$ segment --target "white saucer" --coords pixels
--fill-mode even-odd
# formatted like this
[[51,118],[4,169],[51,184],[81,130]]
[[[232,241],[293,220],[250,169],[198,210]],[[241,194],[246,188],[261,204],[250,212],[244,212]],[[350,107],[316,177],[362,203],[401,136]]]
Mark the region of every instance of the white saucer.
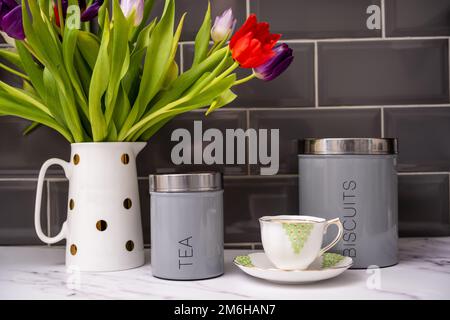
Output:
[[326,253],[315,260],[307,270],[294,270],[290,271],[278,269],[272,264],[264,253],[260,252],[261,253],[252,253],[246,256],[237,256],[234,260],[234,264],[246,273],[252,276],[262,279],[278,283],[297,284],[319,281],[335,277],[341,274],[351,266],[353,262],[352,258],[332,253]]

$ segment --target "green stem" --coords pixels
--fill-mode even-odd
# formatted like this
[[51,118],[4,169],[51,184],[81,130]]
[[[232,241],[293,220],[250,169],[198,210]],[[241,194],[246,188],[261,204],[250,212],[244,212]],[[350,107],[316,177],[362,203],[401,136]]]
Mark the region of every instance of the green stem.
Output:
[[61,36],[65,35],[64,34],[64,20],[62,6],[62,0],[58,0],[57,6],[58,4],[58,10],[59,20]]
[[246,77],[241,79],[234,82],[233,86],[236,86],[242,84],[251,80],[255,78],[257,74],[253,73],[252,74]]
[[217,47],[220,42],[214,42],[213,46],[212,46],[208,52],[207,56],[209,57],[214,51]]
[[26,41],[23,41],[21,42],[24,46],[30,53],[31,54],[43,65],[45,66],[45,64],[38,56],[33,49]]
[[23,79],[29,82],[30,82],[30,78],[26,75],[12,68],[11,68],[0,62],[0,68],[2,68],[11,73],[22,78]]

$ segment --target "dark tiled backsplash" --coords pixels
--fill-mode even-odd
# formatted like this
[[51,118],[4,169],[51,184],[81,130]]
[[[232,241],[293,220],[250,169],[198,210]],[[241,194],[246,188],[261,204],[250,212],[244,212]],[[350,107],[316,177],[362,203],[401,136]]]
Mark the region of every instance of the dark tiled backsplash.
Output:
[[446,0],[385,0],[386,12],[386,35],[397,37],[404,36],[450,36],[450,13],[450,1]]
[[[295,61],[287,72],[271,83],[256,81],[235,89],[240,96],[232,105],[205,117],[202,112],[188,113],[172,121],[153,138],[138,158],[139,181],[145,242],[150,242],[148,180],[146,176],[153,172],[169,172],[219,170],[225,173],[225,241],[229,244],[244,243],[251,249],[251,243],[260,243],[257,217],[264,215],[298,212],[297,140],[306,137],[398,137],[400,149],[398,161],[399,177],[399,226],[401,236],[431,236],[450,235],[449,188],[450,160],[449,44],[450,28],[450,0],[280,0],[250,0],[248,9],[244,0],[211,0],[213,16],[231,6],[240,23],[244,22],[247,12],[256,12],[261,19],[270,21],[274,32],[282,32],[295,52]],[[0,117],[0,244],[40,244],[34,230],[34,204],[37,173],[43,162],[52,156],[68,160],[70,147],[60,135],[46,128],[40,128],[27,137],[21,135],[28,122],[10,117]],[[278,176],[260,177],[258,165],[232,165],[220,166],[190,165],[174,166],[169,159],[174,143],[169,140],[174,128],[185,128],[192,132],[194,120],[202,120],[203,128],[231,129],[280,129],[280,168]],[[44,197],[42,222],[45,231],[55,236],[66,217],[68,184],[62,176],[60,168],[50,170]],[[196,1],[194,11],[190,0],[177,0],[177,17],[189,9],[180,51],[180,64],[188,67],[192,59],[194,34],[202,20],[207,1]],[[367,29],[367,8],[373,4],[382,7],[385,29]],[[1,80],[14,83],[18,81],[0,71]],[[156,0],[155,13],[162,11],[162,0]]]
[[418,40],[384,41],[332,42],[318,43],[318,57],[319,71],[318,75],[319,89],[319,105],[327,106],[342,105],[358,105],[444,103],[449,103],[448,63],[449,59],[448,46],[448,39],[443,40]]
[[449,203],[449,174],[433,174],[431,175],[408,175],[400,176],[399,181],[399,230],[401,236],[448,236],[450,228]]
[[368,15],[366,11],[368,7],[374,4],[380,6],[382,0],[283,0],[279,1],[269,0],[250,0],[250,11],[255,13],[262,19],[269,20],[274,32],[282,33],[285,39],[328,38],[380,37],[382,30],[370,30],[365,27]]

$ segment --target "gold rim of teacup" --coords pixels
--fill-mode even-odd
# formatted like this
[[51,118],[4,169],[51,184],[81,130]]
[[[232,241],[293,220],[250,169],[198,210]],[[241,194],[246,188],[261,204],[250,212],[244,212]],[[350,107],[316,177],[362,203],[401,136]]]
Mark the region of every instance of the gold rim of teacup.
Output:
[[[321,218],[317,217],[302,215],[279,215],[275,216],[264,216],[260,218],[259,219],[260,222],[279,223],[322,223],[326,222],[326,219]],[[276,221],[278,220],[284,220],[282,221]]]

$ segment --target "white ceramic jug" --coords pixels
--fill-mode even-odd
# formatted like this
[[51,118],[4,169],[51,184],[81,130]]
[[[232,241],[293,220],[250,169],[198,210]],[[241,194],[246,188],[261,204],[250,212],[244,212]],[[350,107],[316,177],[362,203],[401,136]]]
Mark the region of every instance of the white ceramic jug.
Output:
[[[71,163],[58,159],[50,159],[44,163],[39,174],[35,208],[35,226],[37,234],[43,242],[51,244],[66,238],[66,266],[82,271],[112,271],[123,270],[138,267],[144,264],[144,253],[136,162],[136,156],[146,146],[144,142],[133,143],[121,142],[103,143],[76,143],[71,145]],[[42,231],[40,220],[42,190],[46,172],[49,167],[56,164],[62,167],[69,182],[69,191],[67,220],[63,223],[61,231],[54,237],[47,237]]]

